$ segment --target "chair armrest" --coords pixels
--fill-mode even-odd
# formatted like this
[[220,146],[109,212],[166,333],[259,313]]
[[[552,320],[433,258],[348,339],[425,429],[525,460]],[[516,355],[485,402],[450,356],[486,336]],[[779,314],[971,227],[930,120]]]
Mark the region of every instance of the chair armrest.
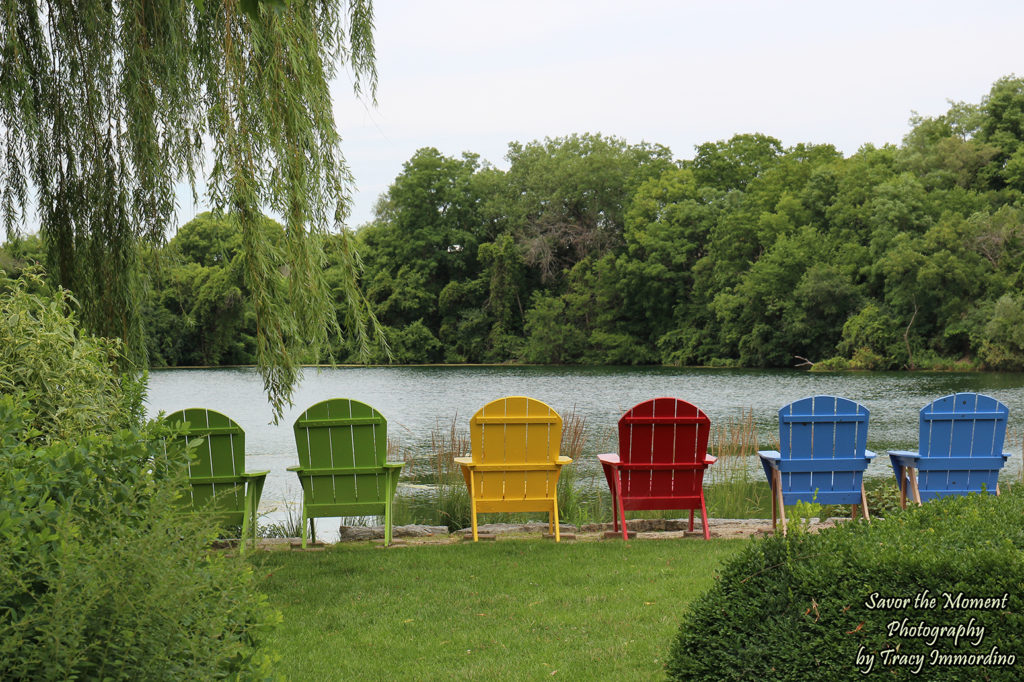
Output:
[[458,458],[453,458],[453,462],[457,464],[463,465],[467,465],[472,466],[473,462],[471,457],[456,457]]
[[269,470],[264,471],[254,472],[244,472],[240,475],[247,478],[265,478],[269,474]]
[[621,463],[621,459],[617,453],[608,453],[606,454],[599,454],[598,459],[604,464],[612,465],[616,465]]
[[894,460],[903,463],[906,459],[910,465],[914,465],[920,458],[920,454],[917,452],[897,450],[890,450],[886,453]]
[[555,463],[559,465],[565,465],[570,463],[573,461],[572,459],[567,457],[559,456],[556,461]]
[[869,460],[869,461],[877,457],[877,453],[873,451],[867,450],[865,450],[865,458]]
[[777,451],[758,451],[758,455],[761,459],[763,464],[776,468],[781,460],[781,454]]
[[709,465],[713,464],[718,461],[716,460],[719,458],[712,456],[709,452],[706,456],[704,461],[705,465]]
[[384,468],[389,469],[400,469],[404,467],[404,462],[399,463],[397,462],[385,462],[383,465]]

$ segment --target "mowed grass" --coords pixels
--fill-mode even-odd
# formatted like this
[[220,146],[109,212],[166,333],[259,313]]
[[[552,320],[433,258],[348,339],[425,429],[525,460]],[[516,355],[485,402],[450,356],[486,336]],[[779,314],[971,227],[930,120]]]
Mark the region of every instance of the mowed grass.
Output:
[[321,552],[260,552],[252,559],[271,603],[283,613],[283,621],[268,642],[282,657],[280,671],[292,680],[404,680],[657,679],[663,676],[663,662],[687,604],[711,585],[721,563],[743,547],[746,541],[687,539],[555,543],[540,539],[381,548],[366,543],[337,545]]

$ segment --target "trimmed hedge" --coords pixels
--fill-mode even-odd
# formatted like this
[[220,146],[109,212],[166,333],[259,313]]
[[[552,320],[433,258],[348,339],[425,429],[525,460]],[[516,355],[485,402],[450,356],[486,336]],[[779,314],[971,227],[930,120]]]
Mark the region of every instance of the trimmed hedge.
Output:
[[[847,523],[814,535],[799,532],[757,540],[727,564],[715,587],[691,604],[671,649],[667,669],[670,678],[681,680],[855,680],[874,676],[886,679],[1017,680],[1024,675],[1024,485],[998,496],[982,495],[944,498],[873,523]],[[989,599],[990,604],[970,604],[954,602],[959,594],[962,599]]]

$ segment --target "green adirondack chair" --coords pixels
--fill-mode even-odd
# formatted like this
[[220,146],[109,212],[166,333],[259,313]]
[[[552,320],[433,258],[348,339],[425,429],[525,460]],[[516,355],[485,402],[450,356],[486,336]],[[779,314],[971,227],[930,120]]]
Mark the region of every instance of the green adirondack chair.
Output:
[[387,423],[385,418],[371,406],[354,400],[337,398],[318,403],[307,409],[293,424],[300,466],[288,468],[297,474],[303,491],[302,519],[302,547],[306,547],[308,518],[310,534],[315,543],[314,518],[371,515],[384,515],[385,545],[391,544],[392,524],[392,502],[403,463],[387,463]]
[[223,526],[241,526],[241,553],[245,552],[246,540],[250,539],[255,544],[257,511],[267,472],[245,472],[245,434],[238,424],[225,415],[205,408],[190,408],[167,415],[164,421],[171,423],[185,422],[187,426],[184,436],[190,440],[202,437],[204,442],[192,451],[195,456],[189,464],[190,499],[184,502],[191,512],[212,515]]

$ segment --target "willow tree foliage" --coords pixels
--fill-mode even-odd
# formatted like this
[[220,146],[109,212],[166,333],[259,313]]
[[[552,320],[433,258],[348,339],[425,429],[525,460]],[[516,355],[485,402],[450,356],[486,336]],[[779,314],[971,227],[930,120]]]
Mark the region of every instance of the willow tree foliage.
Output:
[[[372,0],[298,0],[257,3],[251,0],[0,0],[0,134],[3,138],[0,178],[3,217],[8,239],[17,233],[34,210],[45,242],[50,274],[82,302],[82,318],[91,332],[123,338],[140,361],[145,355],[139,311],[139,245],[162,242],[175,215],[175,185],[205,186],[214,205],[237,216],[241,226],[245,278],[258,318],[258,360],[275,413],[280,413],[298,376],[300,358],[314,356],[339,325],[323,275],[322,238],[340,225],[347,209],[349,176],[340,148],[328,86],[339,65],[347,64],[356,92],[375,92]],[[366,322],[373,319],[356,287],[358,260],[351,254],[342,288],[358,346],[367,347]],[[281,216],[287,237],[279,246],[263,240],[258,226],[264,209]]]

